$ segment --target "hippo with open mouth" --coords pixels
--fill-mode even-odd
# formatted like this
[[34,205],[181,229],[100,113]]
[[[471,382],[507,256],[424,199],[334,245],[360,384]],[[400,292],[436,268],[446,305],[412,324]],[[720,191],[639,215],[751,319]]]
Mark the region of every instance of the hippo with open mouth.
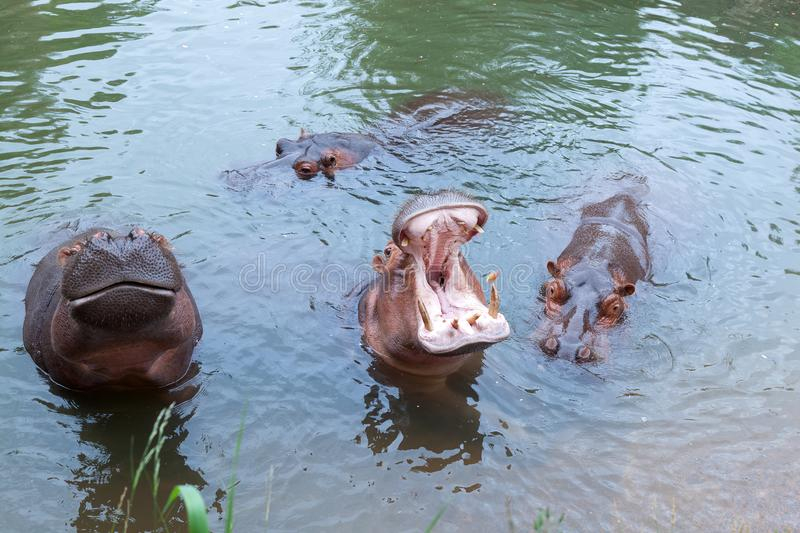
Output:
[[582,209],[580,223],[571,240],[556,261],[548,261],[547,268],[552,278],[544,284],[545,318],[535,334],[541,348],[546,354],[585,362],[606,359],[609,351],[607,331],[621,320],[627,307],[626,299],[635,293],[635,284],[649,275],[651,262],[647,239],[649,227],[640,209],[640,199],[632,193],[624,192],[615,195],[603,201],[587,205]]
[[193,350],[202,335],[202,325],[196,305],[166,238],[135,227],[128,235],[105,229],[91,229],[52,249],[39,263],[28,286],[25,299],[24,346],[38,367],[57,383],[70,389],[126,389],[167,386],[181,379],[189,368]]
[[480,283],[461,252],[460,247],[480,232],[488,219],[488,211],[480,202],[461,192],[446,190],[417,196],[405,203],[396,217],[392,227],[392,239],[387,245],[383,254],[373,257],[373,268],[381,275],[366,290],[359,303],[359,320],[363,328],[365,340],[377,356],[391,366],[412,374],[423,375],[446,375],[458,369],[470,355],[508,337],[511,331],[505,318],[499,311],[499,297],[493,284],[488,308]]

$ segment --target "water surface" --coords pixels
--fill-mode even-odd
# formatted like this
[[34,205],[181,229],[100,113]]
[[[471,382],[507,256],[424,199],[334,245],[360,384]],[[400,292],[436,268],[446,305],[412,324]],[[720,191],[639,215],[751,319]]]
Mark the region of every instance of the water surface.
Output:
[[[538,507],[564,513],[567,530],[767,530],[800,524],[799,491],[800,271],[800,7],[796,1],[751,0],[663,2],[400,2],[349,0],[285,3],[248,0],[72,2],[12,0],[0,8],[5,31],[0,34],[0,351],[0,458],[5,530],[110,530],[119,518],[114,508],[130,478],[131,437],[141,443],[165,398],[95,399],[65,394],[39,375],[22,346],[23,295],[35,262],[74,227],[140,224],[170,237],[204,318],[205,334],[195,353],[198,371],[182,391],[164,454],[163,484],[190,483],[200,486],[215,518],[221,516],[240,414],[246,409],[236,505],[237,532],[263,529],[268,473],[274,466],[269,527],[279,531],[419,531],[446,505],[438,531],[477,531],[529,524]],[[352,291],[386,242],[393,213],[410,194],[439,187],[460,187],[483,200],[492,213],[486,233],[470,243],[467,256],[480,275],[501,270],[503,309],[515,333],[445,383],[422,383],[378,369],[362,346]],[[529,339],[542,314],[539,293],[547,262],[568,243],[582,205],[617,191],[623,171],[647,177],[654,279],[638,286],[627,319],[612,338],[613,356],[603,364],[584,366],[546,358]],[[355,170],[302,182],[287,174],[246,194],[225,189],[219,171],[272,158],[275,141],[300,130],[374,132],[392,112],[416,96],[443,90],[495,95],[505,108],[489,128],[416,131],[401,150],[379,152]],[[156,527],[146,500],[135,513],[137,530]]]

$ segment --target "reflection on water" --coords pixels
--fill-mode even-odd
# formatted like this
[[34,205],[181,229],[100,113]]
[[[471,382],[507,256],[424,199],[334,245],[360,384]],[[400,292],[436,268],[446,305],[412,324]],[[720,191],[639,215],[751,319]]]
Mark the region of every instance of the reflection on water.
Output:
[[[76,456],[77,465],[71,469],[67,484],[82,498],[77,507],[77,515],[69,524],[77,531],[94,532],[110,527],[122,529],[126,515],[126,497],[149,435],[159,412],[173,402],[181,404],[189,401],[198,392],[198,386],[188,383],[171,390],[142,395],[113,394],[95,395],[69,392],[55,385],[50,385],[50,391],[55,397],[55,401],[37,400],[62,423],[74,429],[71,436],[82,444]],[[178,448],[189,437],[185,425],[195,412],[191,407],[185,409],[179,406],[175,408],[164,432],[166,436],[160,452],[160,480],[155,502],[152,496],[152,467],[148,467],[136,493],[130,500],[131,510],[129,526],[138,531],[150,530],[160,526],[159,511],[174,485],[188,483],[203,489],[207,484],[201,472],[190,467]],[[172,530],[182,522],[171,515],[167,520]],[[120,435],[130,435],[129,440],[121,439]]]
[[[104,116],[113,105],[126,97],[125,85],[133,73],[111,73],[89,80],[89,86],[82,85],[86,80],[72,73],[58,72],[64,64],[80,69],[93,62],[112,58],[122,43],[147,35],[136,21],[154,10],[156,2],[76,4],[8,2],[1,10],[8,31],[0,37],[0,48],[4,57],[0,70],[0,168],[5,174],[1,194],[10,222],[50,218],[54,213],[51,204],[64,202],[75,184],[59,182],[58,177],[71,161],[88,158],[93,151],[108,149],[102,140],[123,133],[115,130],[84,137],[76,131],[74,117],[87,113],[94,119]],[[106,175],[90,180],[95,183],[111,178]],[[104,195],[94,195],[90,203],[101,201]]]
[[[128,448],[146,439],[159,402],[80,402],[48,388],[21,347],[22,299],[35,262],[58,240],[57,228],[134,224],[160,231],[172,241],[203,317],[206,334],[194,353],[204,370],[196,379],[202,390],[180,407],[171,427],[163,486],[180,481],[200,484],[208,503],[226,486],[241,405],[249,403],[236,505],[237,531],[263,530],[266,473],[275,468],[269,527],[281,531],[424,529],[443,504],[448,504],[438,531],[495,530],[508,502],[515,523],[528,523],[539,506],[564,514],[567,530],[773,530],[800,524],[796,462],[800,349],[800,165],[800,10],[794,0],[487,2],[464,0],[446,3],[345,0],[293,3],[180,0],[93,2],[4,2],[0,10],[0,111],[0,417],[0,488],[8,531],[112,530],[115,506],[129,479]],[[441,383],[424,385],[379,369],[361,346],[355,308],[344,295],[386,241],[394,211],[418,190],[455,187],[477,195],[492,213],[486,229],[465,251],[480,277],[495,269],[515,287],[500,294],[515,336],[486,350],[479,368]],[[604,364],[582,367],[545,358],[530,337],[541,317],[540,288],[547,275],[544,265],[567,245],[582,206],[612,194],[619,171],[646,176],[651,190],[645,199],[653,256],[653,283],[639,283],[627,317],[613,333],[614,354]],[[330,180],[273,176],[273,185],[244,194],[224,188],[218,173],[273,158],[276,139],[295,136],[301,127],[314,132],[339,131],[375,134],[384,149]],[[472,94],[480,104],[462,120],[427,123],[406,107],[417,98]],[[148,501],[141,501],[136,516],[144,530],[154,525]],[[331,270],[351,283],[330,283]]]
[[372,385],[364,397],[364,405],[367,410],[363,422],[368,447],[378,457],[393,449],[419,451],[419,456],[409,470],[419,472],[436,472],[459,460],[467,466],[481,461],[484,435],[479,431],[480,413],[475,406],[479,399],[474,387],[476,378],[481,374],[482,354],[477,355],[456,373],[444,378],[425,378],[406,374],[396,371],[377,361],[370,365],[369,374],[378,384]]

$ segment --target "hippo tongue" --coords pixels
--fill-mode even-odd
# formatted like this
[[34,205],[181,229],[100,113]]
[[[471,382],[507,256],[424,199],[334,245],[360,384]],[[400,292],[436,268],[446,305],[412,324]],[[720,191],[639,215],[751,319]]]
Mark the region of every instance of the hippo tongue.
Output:
[[474,234],[479,214],[475,209],[466,207],[456,207],[433,210],[409,219],[406,225],[402,228],[405,238],[403,247],[416,258],[422,268],[430,296],[435,295],[441,315],[449,315],[453,310],[450,282],[454,265],[458,265],[458,257],[460,246],[469,241]]
[[438,298],[440,304],[441,310],[441,315],[449,315],[453,311],[448,298],[442,285],[433,285],[435,293]]
[[[426,274],[429,284],[434,288],[443,286],[445,282],[445,263],[447,259],[453,252],[453,248],[462,245],[463,239],[457,239],[447,227],[441,228],[432,226],[423,237],[427,242],[424,247],[425,251]],[[438,221],[434,226],[439,226]],[[446,222],[442,225],[447,226]]]
[[[445,289],[450,274],[448,266],[448,260],[458,249],[465,239],[453,234],[448,227],[443,228],[437,223],[425,235],[427,241],[425,246],[426,258],[426,277],[429,285],[435,292],[440,304],[442,315],[448,315],[452,310]],[[442,226],[449,226],[445,222]]]

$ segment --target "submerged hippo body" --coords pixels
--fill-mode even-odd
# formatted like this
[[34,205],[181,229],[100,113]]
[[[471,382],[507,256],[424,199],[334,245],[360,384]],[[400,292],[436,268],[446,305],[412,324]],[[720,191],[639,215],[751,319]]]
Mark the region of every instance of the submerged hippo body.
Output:
[[536,332],[541,348],[545,353],[584,362],[602,359],[608,356],[608,340],[605,331],[619,322],[627,306],[625,298],[634,294],[636,282],[648,276],[650,271],[650,256],[647,243],[648,225],[640,210],[640,199],[633,193],[620,193],[600,202],[587,205],[582,209],[580,223],[570,242],[555,262],[548,261],[547,268],[552,277],[544,286],[546,318]]
[[374,256],[373,267],[379,274],[378,279],[367,288],[359,303],[359,320],[363,328],[365,341],[379,358],[394,368],[416,375],[445,375],[455,371],[475,352],[505,339],[511,332],[505,317],[499,313],[499,299],[493,286],[491,301],[488,308],[478,279],[461,253],[460,247],[481,231],[489,215],[484,206],[465,194],[455,191],[441,191],[433,194],[416,196],[402,207],[393,224],[392,238],[381,255]]
[[137,228],[124,235],[105,229],[93,229],[76,236],[51,250],[39,263],[28,286],[25,299],[24,344],[35,363],[57,383],[71,389],[122,389],[166,386],[181,379],[189,367],[193,350],[202,335],[202,326],[197,307],[166,239]]

